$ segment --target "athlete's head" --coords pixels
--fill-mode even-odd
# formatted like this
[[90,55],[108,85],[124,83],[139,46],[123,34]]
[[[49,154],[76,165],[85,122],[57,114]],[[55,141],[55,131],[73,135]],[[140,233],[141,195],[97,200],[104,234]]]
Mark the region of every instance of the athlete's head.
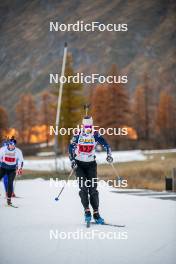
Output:
[[88,134],[92,132],[93,125],[93,121],[92,117],[89,116],[85,116],[82,121],[83,128],[86,134],[87,132]]
[[8,141],[7,145],[10,150],[16,149],[15,148],[17,142],[15,138],[13,137]]

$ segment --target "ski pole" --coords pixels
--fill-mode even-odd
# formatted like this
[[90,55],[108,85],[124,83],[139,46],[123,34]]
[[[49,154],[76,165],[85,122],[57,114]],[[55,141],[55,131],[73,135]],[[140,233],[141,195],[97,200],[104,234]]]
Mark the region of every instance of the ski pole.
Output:
[[18,175],[17,173],[14,180],[13,193],[15,193],[15,189],[17,180],[18,179]]
[[110,163],[111,166],[114,172],[116,177],[120,179],[120,177],[116,169],[117,168],[115,168],[113,163]]
[[13,189],[13,193],[15,193],[16,181],[16,180],[15,178]]
[[58,201],[60,196],[62,193],[64,189],[67,184],[68,181],[72,175],[74,171],[74,169],[72,169],[68,177],[66,182],[60,191],[58,195],[55,199],[55,201]]
[[16,175],[14,181],[13,191],[15,194],[15,191],[16,183],[20,176],[21,174],[22,176],[22,170],[20,168],[20,175],[18,171],[17,173],[16,171]]

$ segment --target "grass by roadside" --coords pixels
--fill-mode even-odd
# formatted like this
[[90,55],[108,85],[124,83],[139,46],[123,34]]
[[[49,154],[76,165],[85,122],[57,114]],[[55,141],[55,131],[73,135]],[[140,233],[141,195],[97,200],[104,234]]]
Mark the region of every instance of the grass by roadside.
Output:
[[[25,180],[41,178],[45,180],[50,180],[50,178],[56,179],[57,177],[58,179],[59,180],[66,180],[68,176],[68,172],[59,172],[55,173],[57,172],[43,171],[38,171],[24,170],[23,173],[23,175],[17,179]],[[71,179],[75,179],[75,178],[74,174],[71,178]]]
[[[128,188],[142,188],[156,190],[158,191],[165,190],[165,176],[171,176],[173,168],[176,167],[176,153],[168,153],[166,154],[160,154],[148,155],[148,159],[145,161],[126,162],[124,163],[114,164],[114,165],[118,172],[118,174],[128,181]],[[110,179],[114,179],[116,178],[112,169],[109,165],[101,165],[98,169],[98,173],[99,177],[105,180]]]

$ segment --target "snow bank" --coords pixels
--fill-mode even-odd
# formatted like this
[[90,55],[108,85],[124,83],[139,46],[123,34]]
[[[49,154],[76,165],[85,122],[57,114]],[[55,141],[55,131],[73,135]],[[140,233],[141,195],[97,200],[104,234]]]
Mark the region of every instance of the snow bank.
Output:
[[164,153],[162,154],[172,153],[176,153],[176,149],[162,149],[158,150],[144,150],[143,153],[146,154],[161,154]]
[[[51,171],[55,170],[55,159],[53,158],[47,158],[49,159],[27,160],[25,158],[24,168],[29,170],[46,171]],[[132,150],[128,151],[115,151],[112,153],[114,160],[114,162],[123,162],[138,161],[145,160],[146,158],[144,154],[143,154],[141,150]],[[70,162],[68,157],[61,157],[57,159],[57,164],[58,170],[70,170]],[[98,164],[102,164],[107,163],[106,160],[106,153],[104,152],[99,152],[97,153],[96,154],[96,159]]]

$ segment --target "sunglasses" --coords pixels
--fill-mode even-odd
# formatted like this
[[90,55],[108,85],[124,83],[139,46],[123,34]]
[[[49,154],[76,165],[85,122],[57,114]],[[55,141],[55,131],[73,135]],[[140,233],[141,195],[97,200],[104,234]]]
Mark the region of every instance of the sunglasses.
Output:
[[14,146],[15,146],[15,143],[13,142],[9,142],[9,145]]

